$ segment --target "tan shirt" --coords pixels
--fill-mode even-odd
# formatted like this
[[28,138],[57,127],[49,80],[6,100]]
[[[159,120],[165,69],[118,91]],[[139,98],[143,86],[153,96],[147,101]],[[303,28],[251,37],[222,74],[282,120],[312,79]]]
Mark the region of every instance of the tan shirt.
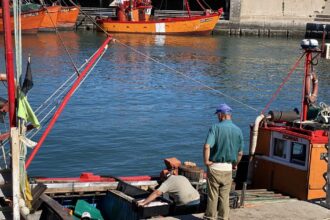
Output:
[[180,175],[176,176],[175,175],[171,175],[167,180],[163,182],[159,188],[157,190],[163,193],[169,193],[174,200],[177,205],[185,205],[193,201],[201,199],[198,191],[194,188],[186,177]]

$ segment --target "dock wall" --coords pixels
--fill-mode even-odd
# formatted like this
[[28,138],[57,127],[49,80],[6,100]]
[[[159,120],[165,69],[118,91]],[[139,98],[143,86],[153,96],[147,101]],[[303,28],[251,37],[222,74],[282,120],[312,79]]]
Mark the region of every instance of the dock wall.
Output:
[[220,21],[215,29],[214,33],[227,33],[233,35],[254,35],[277,36],[298,36],[305,35],[307,23],[313,22],[318,15],[322,15],[326,9],[330,10],[330,3],[325,0],[230,0],[230,11],[229,20]]

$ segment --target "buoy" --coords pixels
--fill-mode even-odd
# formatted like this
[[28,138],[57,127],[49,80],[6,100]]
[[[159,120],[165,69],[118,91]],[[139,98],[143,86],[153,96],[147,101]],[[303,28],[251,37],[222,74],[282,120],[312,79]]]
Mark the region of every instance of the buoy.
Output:
[[29,208],[28,208],[25,206],[21,208],[21,213],[26,216],[30,214],[30,212]]

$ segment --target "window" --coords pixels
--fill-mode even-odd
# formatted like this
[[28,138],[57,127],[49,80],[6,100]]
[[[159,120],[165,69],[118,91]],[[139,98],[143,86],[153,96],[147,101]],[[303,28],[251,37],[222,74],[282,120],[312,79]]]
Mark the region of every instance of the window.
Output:
[[275,138],[274,137],[274,142],[273,155],[285,159],[287,158],[286,147],[286,141],[281,139]]
[[291,144],[291,158],[290,162],[295,164],[304,165],[305,165],[306,159],[306,145],[304,144],[293,142]]

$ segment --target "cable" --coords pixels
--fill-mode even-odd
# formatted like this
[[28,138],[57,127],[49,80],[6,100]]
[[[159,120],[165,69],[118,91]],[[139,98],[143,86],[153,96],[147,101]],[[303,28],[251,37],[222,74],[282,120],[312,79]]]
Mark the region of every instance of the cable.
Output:
[[63,41],[53,20],[50,15],[48,10],[47,7],[43,6],[47,13],[46,13],[49,17],[54,28],[55,32],[57,35],[60,41],[60,42],[65,50],[67,55],[68,55],[69,58],[71,63],[73,66],[78,76],[80,75],[78,74],[80,74],[78,69],[72,58],[72,57],[64,43],[64,41]]
[[267,109],[269,108],[271,104],[275,99],[285,84],[287,82],[294,71],[298,66],[301,60],[305,55],[305,51],[301,56],[296,62],[289,72],[287,76],[284,78],[282,82],[279,86],[275,92],[272,96],[270,100],[262,111],[261,114],[264,114]]
[[199,84],[208,89],[216,93],[220,94],[225,97],[230,99],[246,107],[255,111],[259,111],[257,109],[240,101],[240,100],[234,98],[226,94],[207,85],[198,80],[195,79],[173,68],[167,65],[162,63],[156,59],[149,56],[139,51],[132,47],[120,42],[119,40],[115,39],[114,38],[114,42],[117,42],[123,46],[128,48],[133,51],[143,56],[148,59],[149,59],[162,66],[166,67],[166,68],[171,70],[190,80],[194,81],[195,83]]

